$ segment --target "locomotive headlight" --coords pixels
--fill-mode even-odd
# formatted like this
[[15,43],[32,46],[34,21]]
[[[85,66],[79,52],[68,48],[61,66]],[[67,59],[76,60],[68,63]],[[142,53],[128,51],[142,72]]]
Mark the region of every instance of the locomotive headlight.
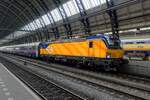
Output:
[[111,58],[111,54],[106,54],[106,58]]
[[110,55],[107,55],[106,58],[110,58]]

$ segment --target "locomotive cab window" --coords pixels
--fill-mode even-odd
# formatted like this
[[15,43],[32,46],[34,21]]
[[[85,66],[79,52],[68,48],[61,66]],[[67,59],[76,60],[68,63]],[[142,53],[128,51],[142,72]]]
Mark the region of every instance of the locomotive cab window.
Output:
[[93,48],[93,42],[89,42],[89,48]]

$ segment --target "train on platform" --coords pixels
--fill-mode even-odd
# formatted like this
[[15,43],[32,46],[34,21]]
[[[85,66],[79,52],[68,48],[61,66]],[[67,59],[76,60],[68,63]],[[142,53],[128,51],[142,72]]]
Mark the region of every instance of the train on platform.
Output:
[[90,66],[96,66],[103,69],[107,71],[115,70],[116,71],[118,67],[121,67],[127,64],[128,64],[128,60],[124,59],[124,50],[119,46],[121,45],[115,46],[113,43],[113,39],[108,36],[102,35],[98,35],[100,36],[88,36],[90,37],[75,39],[77,38],[71,39],[62,40],[50,42],[40,42],[25,44],[16,45],[1,47],[0,50],[3,52],[20,55],[22,56],[26,56],[34,58],[38,58],[47,60],[51,60],[64,62],[68,62],[74,64],[78,64]]
[[150,38],[146,38],[148,39],[126,39],[122,40],[122,45],[125,52],[125,56],[129,58],[130,59],[131,59],[134,58],[132,59],[138,58],[139,60],[139,58],[143,60],[149,60],[150,58]]

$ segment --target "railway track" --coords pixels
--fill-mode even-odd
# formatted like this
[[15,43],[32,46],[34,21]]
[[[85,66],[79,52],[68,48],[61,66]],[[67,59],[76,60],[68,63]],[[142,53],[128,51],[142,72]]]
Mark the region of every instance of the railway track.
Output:
[[[81,74],[79,73],[83,74],[81,73],[86,73],[87,76],[89,73],[94,76],[98,77],[99,76],[107,76],[112,78],[113,77],[118,79],[122,79],[124,80],[137,82],[144,83],[148,85],[150,84],[150,80],[149,79],[150,77],[142,76],[128,74],[122,73],[117,73],[107,72],[109,73],[105,72],[101,72],[93,70],[85,69],[81,70],[78,68],[73,67],[73,69],[71,66],[71,69],[69,65],[69,67],[64,65],[60,65],[60,63],[58,67],[58,64],[50,63],[39,60],[36,60],[31,58],[25,59],[19,56],[16,57],[20,57],[18,58],[22,59],[33,62],[47,66],[51,66],[55,68],[57,68],[71,72],[72,72],[76,71],[74,72]],[[147,90],[150,91],[149,87]]]
[[102,73],[100,74],[87,71],[79,70],[80,69],[67,68],[64,66],[57,65],[53,64],[44,63],[44,62],[26,58],[26,62],[25,59],[22,57],[16,58],[9,56],[9,57],[17,60],[23,62],[25,61],[27,64],[31,64],[32,65],[37,66],[44,69],[53,71],[57,73],[61,74],[81,80],[88,83],[88,84],[92,84],[92,85],[101,87],[106,88],[111,91],[114,91],[116,93],[122,94],[135,99],[137,100],[146,99],[148,100],[150,97],[150,93],[149,80],[139,77],[125,75],[123,74],[118,76],[118,75]]
[[31,71],[24,69],[20,67],[18,67],[7,60],[5,60],[1,58],[0,59],[7,68],[8,69],[23,82],[28,86],[43,100],[63,100],[61,99],[68,100],[86,100],[86,98],[84,98],[78,95],[71,92],[71,91],[64,89],[66,88],[61,88],[63,87],[56,85],[58,84],[53,83],[46,79],[42,77]]

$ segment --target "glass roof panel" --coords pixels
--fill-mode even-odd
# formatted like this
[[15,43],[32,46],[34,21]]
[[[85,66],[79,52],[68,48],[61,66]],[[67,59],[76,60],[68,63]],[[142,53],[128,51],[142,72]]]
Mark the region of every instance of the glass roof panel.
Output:
[[67,3],[72,15],[76,15],[75,14],[79,13],[79,10],[75,1],[76,0],[72,0]]
[[[52,23],[57,22],[61,20],[62,20],[62,18],[58,9],[59,8],[55,8],[55,9],[50,12],[49,12],[46,14],[42,16],[41,17],[41,18],[36,19],[32,22],[28,24],[21,28],[23,30],[36,30],[36,29],[44,27],[46,25],[48,25]],[[71,0],[67,2],[68,3],[63,4],[63,6],[66,12],[68,17],[72,17],[71,16],[79,13],[79,9],[78,8],[75,0]],[[103,4],[106,3],[106,0],[80,0],[82,1],[85,8],[87,10],[92,8]],[[53,15],[53,19],[52,17]],[[54,19],[54,21],[52,20]]]
[[58,10],[58,8],[57,8],[52,11],[51,12],[52,15],[55,21],[58,21],[62,19],[62,18]]
[[47,14],[45,15],[43,15],[42,18],[45,24],[46,25],[47,25],[51,24]]
[[82,0],[84,6],[86,10],[90,8],[91,8],[91,4],[90,4],[89,0]]
[[68,7],[67,3],[66,3],[64,4],[63,5],[64,9],[68,17],[72,16],[71,15],[71,13]]

